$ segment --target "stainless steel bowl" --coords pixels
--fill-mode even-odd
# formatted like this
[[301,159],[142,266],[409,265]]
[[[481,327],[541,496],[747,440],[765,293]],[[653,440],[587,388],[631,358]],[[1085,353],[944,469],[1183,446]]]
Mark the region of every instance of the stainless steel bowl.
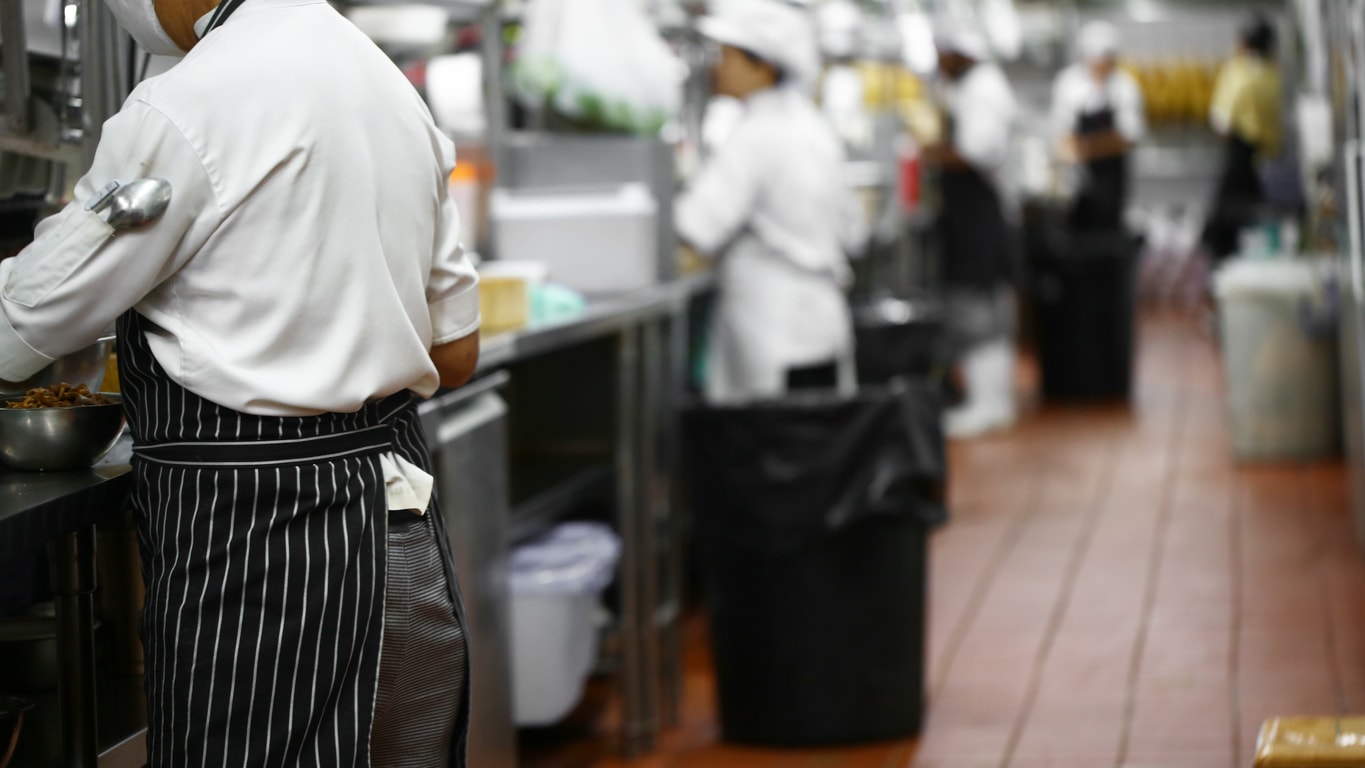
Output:
[[86,468],[100,460],[114,445],[121,433],[124,423],[124,415],[120,395],[105,393],[106,397],[114,402],[110,404],[31,409],[0,408],[0,461],[11,468],[23,470],[61,470]]
[[99,391],[102,384],[109,358],[115,348],[115,337],[111,335],[100,339],[90,346],[58,358],[47,366],[23,381],[11,382],[0,379],[0,394],[26,393],[30,389],[66,383],[76,386],[84,383],[91,391]]

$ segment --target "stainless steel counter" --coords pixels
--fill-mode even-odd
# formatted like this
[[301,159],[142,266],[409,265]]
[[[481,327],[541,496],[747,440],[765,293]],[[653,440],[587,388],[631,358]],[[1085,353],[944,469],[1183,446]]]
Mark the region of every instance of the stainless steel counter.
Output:
[[585,312],[580,316],[542,325],[487,336],[481,339],[479,371],[493,370],[524,359],[614,334],[646,320],[658,318],[685,309],[689,299],[714,287],[714,277],[710,273],[676,280],[631,293],[616,296],[590,298]]

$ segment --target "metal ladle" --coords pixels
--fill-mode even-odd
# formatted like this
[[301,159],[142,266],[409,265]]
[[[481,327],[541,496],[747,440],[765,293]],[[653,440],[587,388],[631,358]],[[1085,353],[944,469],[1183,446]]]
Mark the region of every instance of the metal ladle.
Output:
[[172,195],[171,183],[162,178],[142,178],[123,184],[114,181],[100,190],[86,207],[96,214],[108,209],[107,223],[114,229],[126,229],[135,227],[160,217],[169,205]]

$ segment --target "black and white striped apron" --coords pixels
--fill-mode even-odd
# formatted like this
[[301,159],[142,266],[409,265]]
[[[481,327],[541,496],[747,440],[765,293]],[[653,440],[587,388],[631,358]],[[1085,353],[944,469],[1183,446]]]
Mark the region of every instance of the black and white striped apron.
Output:
[[[380,693],[381,657],[403,634],[385,631],[389,515],[380,452],[391,451],[429,472],[431,464],[412,397],[406,393],[368,404],[358,413],[329,413],[311,417],[269,417],[240,413],[201,398],[174,382],[154,358],[145,337],[149,322],[131,310],[118,322],[120,381],[134,445],[135,500],[147,596],[141,627],[147,669],[149,765],[164,766],[371,766],[371,730],[378,700],[403,699],[404,691]],[[463,767],[468,707],[467,671],[460,637],[455,679],[422,681],[449,691],[444,701],[458,716],[446,763]],[[434,498],[419,528],[435,535],[445,582],[437,593],[460,627],[463,617],[445,525]],[[374,765],[414,764],[376,756]],[[411,537],[412,524],[403,524],[395,533]]]

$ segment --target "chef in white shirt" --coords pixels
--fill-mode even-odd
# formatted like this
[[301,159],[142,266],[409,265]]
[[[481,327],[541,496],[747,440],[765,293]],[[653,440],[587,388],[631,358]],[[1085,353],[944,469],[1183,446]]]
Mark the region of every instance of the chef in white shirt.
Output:
[[[184,57],[171,71],[141,83],[105,127],[91,169],[76,185],[74,202],[39,225],[33,245],[0,266],[0,379],[18,380],[91,341],[118,320],[120,379],[134,445],[134,503],[142,548],[147,603],[143,618],[151,766],[224,765],[462,765],[467,714],[466,658],[459,593],[413,400],[468,380],[477,357],[477,279],[457,240],[459,218],[446,192],[455,152],[412,87],[381,51],[322,0],[108,0],[116,16],[147,52]],[[93,201],[105,183],[163,178],[173,193],[165,214],[139,227],[115,230]]]
[[941,206],[938,228],[941,258],[939,271],[948,307],[948,330],[965,386],[965,403],[948,411],[945,426],[949,436],[967,437],[1007,427],[1015,420],[1012,263],[1017,238],[1012,225],[1012,200],[1006,174],[1018,108],[1011,88],[1000,68],[991,61],[988,42],[980,31],[958,20],[947,20],[934,31],[939,55],[940,93],[946,124],[942,143],[925,148],[925,159],[938,170]]
[[1084,172],[1070,216],[1072,227],[1079,230],[1113,232],[1120,231],[1129,188],[1129,153],[1145,134],[1144,104],[1136,79],[1116,65],[1119,52],[1117,30],[1108,22],[1094,21],[1083,26],[1077,41],[1078,62],[1060,72],[1054,82],[1051,120],[1062,157],[1080,165]]
[[716,92],[742,101],[744,112],[727,140],[704,162],[676,205],[677,233],[700,253],[719,258],[719,288],[709,341],[705,394],[711,402],[730,403],[776,398],[795,388],[839,387],[848,392],[855,386],[852,321],[845,292],[852,279],[847,255],[861,248],[867,236],[867,222],[850,187],[843,183],[845,157],[841,142],[803,90],[811,60],[816,58],[814,32],[806,13],[774,0],[730,0],[717,15],[702,19],[700,32],[721,47],[714,75]]

